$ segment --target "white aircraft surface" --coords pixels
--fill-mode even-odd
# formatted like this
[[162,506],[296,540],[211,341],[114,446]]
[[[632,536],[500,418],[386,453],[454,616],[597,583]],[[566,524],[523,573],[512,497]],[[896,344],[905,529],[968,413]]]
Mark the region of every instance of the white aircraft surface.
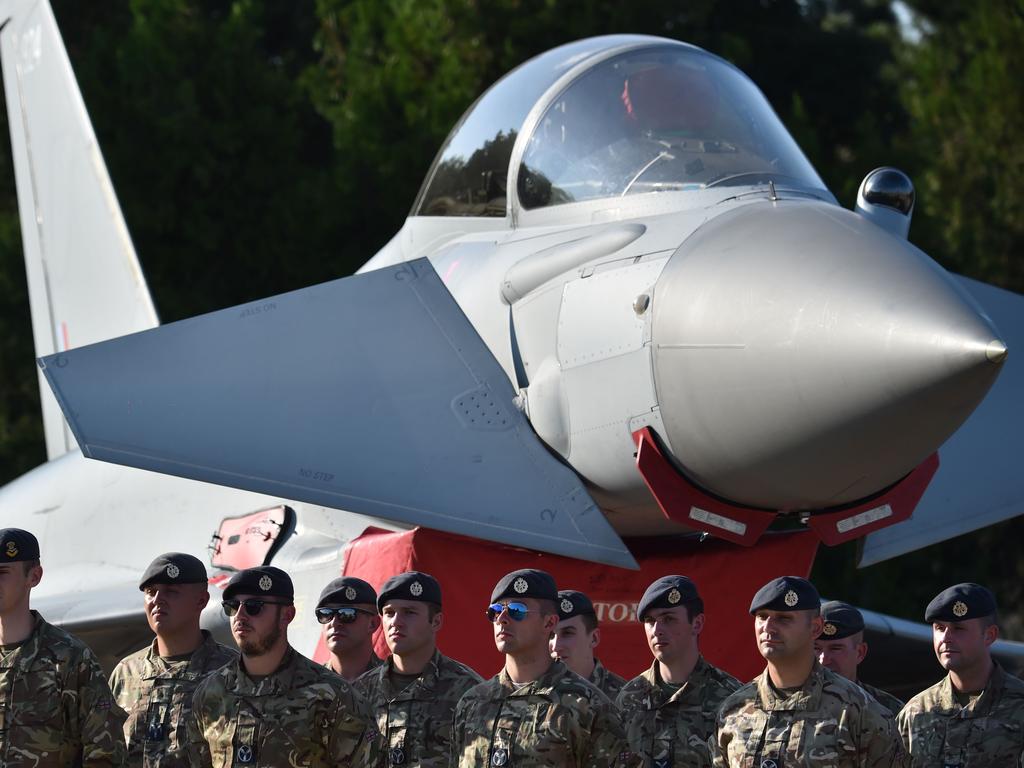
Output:
[[[147,640],[136,578],[159,552],[220,547],[212,562],[231,566],[269,558],[295,578],[300,613],[292,640],[305,653],[314,648],[320,627],[307,618],[320,587],[338,572],[343,545],[366,528],[421,525],[626,567],[634,560],[620,537],[703,532],[751,546],[776,517],[797,517],[831,544],[868,534],[865,560],[893,556],[1024,512],[1024,482],[1011,464],[1020,451],[1021,368],[1007,350],[1021,335],[1022,297],[949,274],[906,240],[913,204],[913,185],[894,168],[867,175],[854,212],[841,209],[753,83],[732,65],[695,47],[655,37],[609,36],[565,45],[523,64],[483,94],[449,135],[402,230],[353,277],[160,327],[49,4],[44,0],[0,1],[0,41],[50,462],[0,490],[3,523],[32,530],[41,540],[47,573],[34,604],[117,659]],[[901,637],[898,625],[878,616],[878,631]]]

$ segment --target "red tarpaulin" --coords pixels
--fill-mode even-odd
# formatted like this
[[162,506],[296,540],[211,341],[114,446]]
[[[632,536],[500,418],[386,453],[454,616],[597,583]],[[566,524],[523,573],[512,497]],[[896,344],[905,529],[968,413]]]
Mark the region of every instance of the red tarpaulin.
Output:
[[[629,544],[641,568],[636,572],[584,561],[520,549],[427,529],[393,533],[371,529],[347,545],[344,574],[363,578],[377,590],[390,576],[409,570],[420,570],[436,577],[442,586],[444,623],[438,639],[441,652],[474,668],[486,678],[499,671],[504,660],[494,647],[492,631],[485,614],[492,588],[503,575],[519,568],[539,568],[552,574],[560,588],[581,590],[593,599],[603,635],[596,654],[608,668],[629,679],[650,666],[651,658],[642,626],[636,621],[635,608],[647,585],[665,574],[682,574],[694,579],[705,602],[706,624],[700,640],[706,659],[744,681],[753,678],[764,666],[754,644],[753,623],[748,610],[753,593],[770,579],[783,575],[808,576],[816,551],[818,538],[807,532],[768,534],[751,549],[716,540],[675,539],[634,541]],[[323,662],[328,655],[321,637],[314,658]],[[378,655],[388,655],[380,632],[376,638]]]

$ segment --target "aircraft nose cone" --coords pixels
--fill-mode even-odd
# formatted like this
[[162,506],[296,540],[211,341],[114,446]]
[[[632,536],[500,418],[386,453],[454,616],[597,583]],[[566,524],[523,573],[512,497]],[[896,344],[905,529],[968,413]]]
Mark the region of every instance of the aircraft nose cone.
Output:
[[772,509],[820,509],[860,500],[893,484],[936,450],[969,416],[993,383],[1008,352],[991,322],[947,274],[924,253],[851,212],[831,205],[803,201],[746,205],[710,220],[686,240],[671,258],[654,289],[652,338],[655,379],[667,446],[688,475],[705,488],[735,502]]

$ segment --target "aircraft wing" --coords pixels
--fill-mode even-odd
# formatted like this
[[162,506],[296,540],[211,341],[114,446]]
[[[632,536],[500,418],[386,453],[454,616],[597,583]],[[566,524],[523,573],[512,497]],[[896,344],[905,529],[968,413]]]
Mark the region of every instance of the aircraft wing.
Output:
[[427,261],[420,259],[42,358],[40,364],[82,449],[88,457],[619,566],[636,568],[635,561],[574,473],[545,448],[518,407],[511,382]]
[[860,563],[863,567],[1024,514],[1024,474],[1020,470],[1020,459],[1024,451],[1024,296],[958,275],[958,280],[989,316],[1002,335],[1010,352],[1003,364],[1003,370],[986,397],[963,425],[939,450],[940,466],[911,519],[870,534],[864,540]]

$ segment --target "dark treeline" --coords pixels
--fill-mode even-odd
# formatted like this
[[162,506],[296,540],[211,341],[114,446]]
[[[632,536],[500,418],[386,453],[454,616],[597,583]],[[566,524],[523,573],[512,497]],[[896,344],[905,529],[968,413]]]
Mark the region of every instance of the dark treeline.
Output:
[[[167,322],[351,273],[399,229],[431,160],[450,128],[475,97],[511,67],[555,45],[585,36],[618,32],[655,34],[693,42],[735,63],[759,85],[842,204],[851,207],[861,178],[874,167],[892,164],[910,172],[919,192],[911,239],[952,270],[1024,291],[1024,270],[1017,256],[1024,238],[1024,108],[1020,75],[1024,70],[1024,0],[994,0],[982,3],[905,0],[898,16],[891,3],[878,0],[691,0],[682,4],[651,0],[329,0],[111,0],[101,3],[54,0],[55,12],[160,315]],[[999,541],[1020,539],[1024,524],[1013,522],[856,573],[854,546],[821,552],[814,575],[825,593],[918,619],[924,604],[941,587],[960,579],[988,580],[1010,608],[1024,595],[1024,558],[980,556],[1000,552]],[[4,140],[0,154],[0,352],[5,372],[0,391],[0,479],[7,481],[45,460],[10,152]],[[1014,635],[1024,636],[1018,615],[1009,616]]]

